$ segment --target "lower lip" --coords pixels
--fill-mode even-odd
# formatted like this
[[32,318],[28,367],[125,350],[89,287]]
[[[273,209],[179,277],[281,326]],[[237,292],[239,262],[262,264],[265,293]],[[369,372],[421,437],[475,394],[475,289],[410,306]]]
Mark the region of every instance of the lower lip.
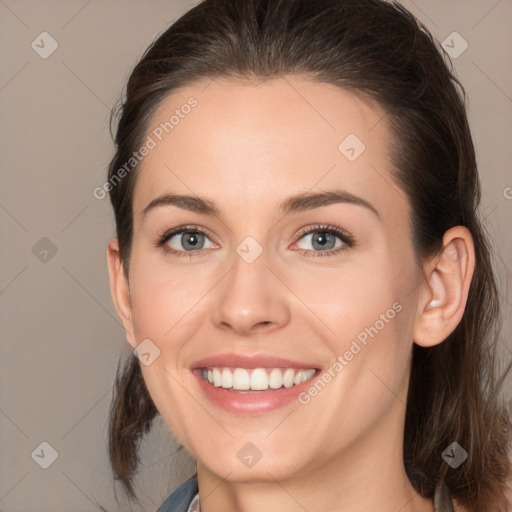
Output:
[[298,399],[298,395],[310,386],[318,373],[318,369],[313,377],[302,383],[288,388],[283,387],[276,390],[271,389],[264,391],[236,391],[214,386],[202,378],[200,369],[192,372],[198,381],[201,390],[207,399],[216,405],[227,411],[239,414],[254,415],[267,413],[281,408]]

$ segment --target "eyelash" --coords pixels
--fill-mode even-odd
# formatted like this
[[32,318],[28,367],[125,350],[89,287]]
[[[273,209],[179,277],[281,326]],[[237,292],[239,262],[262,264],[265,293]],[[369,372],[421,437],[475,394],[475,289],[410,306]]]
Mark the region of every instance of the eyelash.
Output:
[[[323,225],[317,225],[307,228],[299,233],[299,240],[306,235],[317,232],[325,233],[335,235],[343,242],[343,246],[338,248],[324,251],[316,251],[301,249],[296,251],[302,254],[313,253],[312,257],[324,257],[334,255],[342,251],[355,247],[356,243],[353,237],[345,231],[335,226]],[[177,257],[188,257],[192,258],[201,254],[202,250],[192,251],[177,251],[168,247],[167,242],[174,236],[178,234],[189,233],[197,233],[205,235],[209,238],[207,233],[197,225],[188,225],[175,228],[162,234],[158,239],[155,246],[160,249],[166,254],[172,254]]]

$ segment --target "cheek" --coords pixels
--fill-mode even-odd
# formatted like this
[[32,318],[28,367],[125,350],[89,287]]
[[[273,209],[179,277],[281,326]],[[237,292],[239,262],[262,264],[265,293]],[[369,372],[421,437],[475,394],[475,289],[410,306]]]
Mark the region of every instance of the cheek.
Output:
[[[371,262],[359,262],[343,269],[324,274],[323,280],[319,275],[303,274],[295,289],[312,312],[310,325],[317,323],[320,327],[325,346],[330,355],[332,373],[341,377],[332,388],[334,396],[350,401],[358,410],[367,406],[370,417],[380,406],[387,406],[394,396],[389,390],[398,390],[407,371],[412,342],[412,329],[414,314],[410,285],[413,281],[414,269],[398,262],[394,265],[391,258],[382,257]],[[325,394],[325,400],[338,400],[331,395]]]
[[138,343],[148,338],[159,349],[159,355],[149,366],[141,365],[142,374],[150,395],[163,419],[181,443],[189,445],[189,433],[194,431],[195,426],[192,420],[198,416],[204,415],[204,411],[194,411],[195,401],[191,401],[188,393],[184,392],[189,386],[187,373],[183,366],[183,354],[189,340],[197,338],[198,316],[204,313],[204,306],[201,300],[208,288],[206,284],[200,285],[201,281],[195,272],[183,268],[170,271],[136,254],[132,261],[130,280],[130,290],[134,333]]
[[390,331],[389,327],[397,316],[397,310],[402,308],[397,304],[401,299],[400,284],[385,264],[376,265],[375,258],[373,263],[363,261],[342,263],[338,268],[331,268],[312,270],[302,272],[290,271],[284,278],[290,285],[303,304],[302,310],[304,314],[304,306],[308,309],[303,316],[308,317],[311,324],[316,323],[322,327],[323,338],[332,340],[333,348],[342,352],[348,340],[355,338],[360,334],[363,342],[366,330]]
[[130,277],[130,289],[133,324],[137,338],[150,338],[158,345],[168,345],[168,341],[176,340],[178,332],[181,339],[187,339],[188,331],[196,320],[197,315],[202,311],[202,299],[211,287],[204,271],[197,266],[188,269],[185,265],[178,268],[165,267],[159,262],[135,253],[132,263],[132,273]]

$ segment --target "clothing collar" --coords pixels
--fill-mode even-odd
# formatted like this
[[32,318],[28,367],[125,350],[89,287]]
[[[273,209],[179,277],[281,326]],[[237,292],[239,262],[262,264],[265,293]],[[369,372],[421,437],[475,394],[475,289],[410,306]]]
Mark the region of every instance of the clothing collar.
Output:
[[187,512],[200,512],[200,504],[199,493],[197,493],[190,504],[189,508],[188,508]]

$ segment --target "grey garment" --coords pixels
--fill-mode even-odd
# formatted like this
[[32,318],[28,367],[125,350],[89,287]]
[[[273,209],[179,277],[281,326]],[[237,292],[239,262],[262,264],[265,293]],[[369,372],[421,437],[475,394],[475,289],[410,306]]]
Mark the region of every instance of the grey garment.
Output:
[[434,497],[434,512],[455,512],[454,510],[453,503],[450,491],[446,485],[443,481],[439,481],[436,485]]
[[157,512],[187,512],[191,503],[198,492],[198,486],[197,477],[195,474],[194,476],[181,485],[174,491],[171,494],[158,509]]
[[[198,486],[197,477],[194,476],[177,488],[165,501],[156,512],[188,512],[190,506],[198,492]],[[436,486],[434,498],[434,512],[455,512],[454,509],[450,491],[444,482],[440,481]]]

